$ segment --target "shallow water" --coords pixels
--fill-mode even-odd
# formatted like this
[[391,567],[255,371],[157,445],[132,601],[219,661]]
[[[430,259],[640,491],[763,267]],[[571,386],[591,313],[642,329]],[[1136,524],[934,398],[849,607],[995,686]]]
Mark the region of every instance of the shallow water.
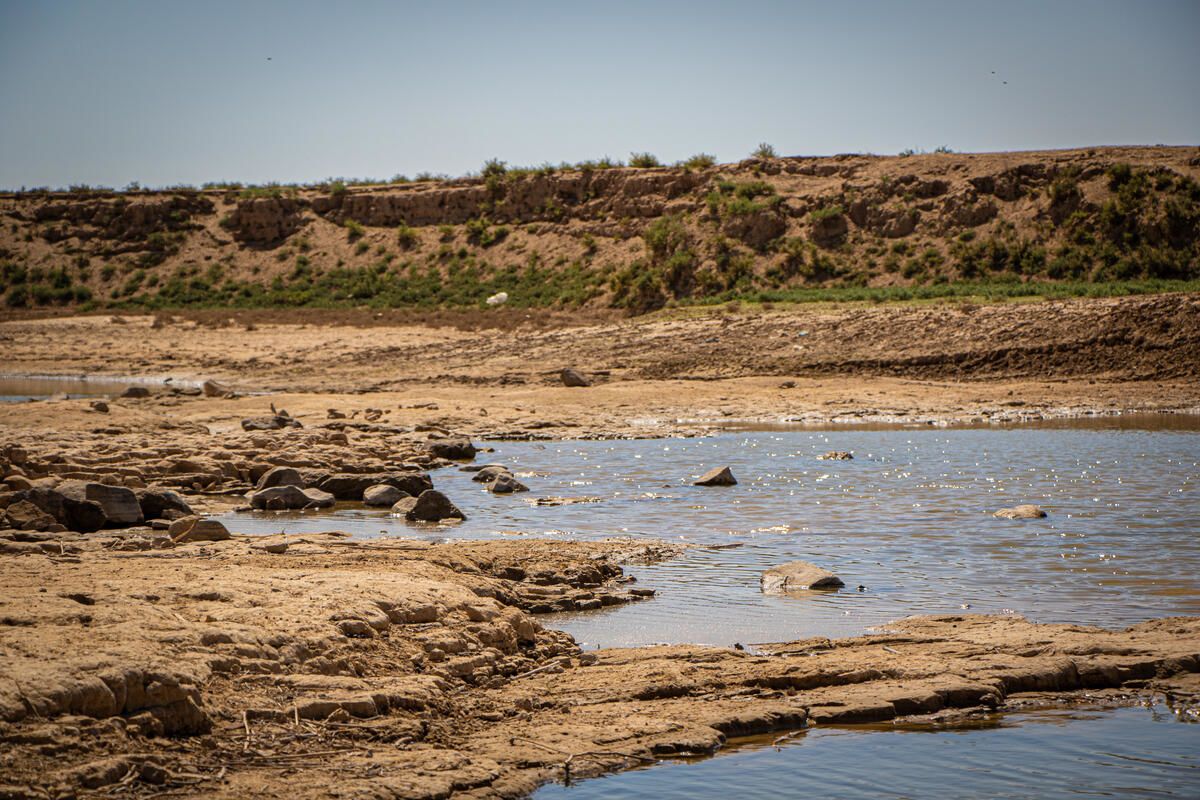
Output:
[[67,376],[0,376],[0,402],[21,402],[44,399],[63,393],[69,398],[115,396],[137,381]]
[[[360,537],[499,538],[517,536],[591,540],[616,535],[667,539],[699,545],[665,564],[629,567],[641,584],[660,590],[652,602],[543,618],[546,624],[566,630],[588,647],[673,642],[748,643],[858,634],[908,614],[952,612],[1021,613],[1037,621],[1123,626],[1154,617],[1200,612],[1200,434],[1192,418],[1179,418],[1172,426],[1148,431],[1096,424],[956,430],[804,430],[728,433],[704,439],[542,443],[502,442],[478,461],[508,464],[533,489],[527,495],[493,496],[455,469],[434,472],[434,482],[464,510],[469,520],[456,526],[416,526],[360,506],[301,516],[240,514],[222,517],[233,530],[243,532],[346,530]],[[796,558],[811,561],[839,573],[846,589],[800,596],[766,596],[758,590],[762,570]],[[738,487],[700,488],[689,483],[708,467],[727,464],[739,479]],[[1050,511],[1048,519],[1012,521],[992,518],[997,507],[1034,502]],[[591,496],[597,503],[535,507],[533,499],[553,496]],[[854,451],[853,461],[822,461],[816,456],[831,449]]]
[[570,788],[552,784],[535,793],[536,800],[618,800],[647,797],[664,799],[816,797],[861,798],[920,798],[932,800],[973,797],[1001,798],[1070,797],[1194,798],[1200,795],[1200,725],[1182,722],[1164,706],[1096,712],[1064,711],[1005,715],[968,728],[934,729],[854,726],[842,728],[814,728],[775,750],[769,736],[737,745],[719,758],[676,762],[581,782]]

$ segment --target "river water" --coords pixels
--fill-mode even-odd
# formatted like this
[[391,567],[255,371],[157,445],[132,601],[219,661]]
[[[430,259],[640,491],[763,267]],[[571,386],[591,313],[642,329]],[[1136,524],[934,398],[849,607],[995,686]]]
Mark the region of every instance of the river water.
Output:
[[[354,504],[315,514],[231,514],[221,518],[237,533],[343,530],[360,537],[599,539],[613,535],[665,539],[693,545],[684,555],[661,564],[628,568],[641,584],[659,590],[656,599],[627,606],[543,617],[543,624],[569,631],[586,648],[689,642],[729,645],[857,635],[906,615],[963,611],[1024,615],[1033,620],[1121,627],[1154,617],[1200,612],[1200,417],[1177,416],[992,428],[863,429],[739,431],[698,439],[561,442],[500,442],[478,462],[507,464],[532,490],[525,494],[495,497],[455,469],[437,471],[433,480],[468,516],[452,527],[412,525]],[[1174,715],[1135,709],[1096,715],[1014,715],[987,731],[885,732],[848,729],[814,731],[781,752],[751,745],[707,763],[676,765],[543,790],[545,798],[566,791],[578,799],[652,795],[670,797],[793,796],[812,791],[840,796],[1012,797],[1060,794],[1200,797],[1200,726],[1176,722]],[[769,567],[800,558],[836,572],[847,584],[841,591],[776,597],[759,592],[759,575]],[[713,466],[730,466],[740,483],[732,487],[694,487],[691,480]],[[1050,514],[1043,520],[996,520],[994,510],[1022,503],[1036,503]],[[594,502],[537,506],[538,498],[588,498]],[[830,450],[852,451],[852,461],[820,460]]]

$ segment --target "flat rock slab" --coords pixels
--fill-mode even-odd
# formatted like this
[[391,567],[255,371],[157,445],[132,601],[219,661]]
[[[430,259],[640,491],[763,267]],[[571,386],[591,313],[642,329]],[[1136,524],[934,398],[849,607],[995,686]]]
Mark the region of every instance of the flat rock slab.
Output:
[[997,518],[1008,519],[1031,519],[1047,517],[1047,512],[1035,505],[1029,504],[1024,504],[1013,507],[1001,509],[995,512],[993,516]]
[[736,485],[737,481],[730,468],[726,466],[713,469],[707,472],[695,481],[693,485],[702,486],[729,486]]
[[844,586],[844,582],[831,572],[808,562],[795,561],[765,570],[760,579],[761,591],[769,593],[812,590],[832,590]]

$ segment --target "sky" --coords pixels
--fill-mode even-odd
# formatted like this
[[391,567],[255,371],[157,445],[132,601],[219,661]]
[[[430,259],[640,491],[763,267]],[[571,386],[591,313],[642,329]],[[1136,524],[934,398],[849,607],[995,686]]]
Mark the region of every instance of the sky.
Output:
[[942,145],[958,151],[1024,150],[1114,144],[1200,144],[1200,0],[1078,0],[786,2],[624,2],[380,2],[173,0],[0,0],[0,187],[201,183],[207,181],[280,182],[476,171],[491,157],[522,166],[651,152],[668,162],[706,151],[724,162],[743,158],[761,141],[785,155],[931,150]]

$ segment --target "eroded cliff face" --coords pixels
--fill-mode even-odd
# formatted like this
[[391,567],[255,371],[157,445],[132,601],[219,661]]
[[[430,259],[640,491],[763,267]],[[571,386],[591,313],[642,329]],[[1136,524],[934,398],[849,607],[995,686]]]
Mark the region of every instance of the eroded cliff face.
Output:
[[[28,305],[39,302],[36,287],[85,287],[93,300],[173,304],[234,302],[240,294],[262,304],[299,281],[305,298],[405,300],[397,288],[413,269],[455,280],[458,272],[470,271],[476,283],[434,303],[471,303],[498,286],[501,273],[577,271],[582,276],[568,302],[653,307],[673,298],[827,285],[909,285],[960,279],[1072,279],[1193,278],[1200,274],[1200,148],[1099,148],[1035,153],[755,159],[702,169],[493,170],[487,177],[372,186],[147,192],[28,192],[0,197],[0,257],[4,292],[20,289]],[[341,276],[358,271],[384,276],[374,288],[343,289]],[[554,291],[526,299],[530,305],[554,303]],[[61,291],[47,302],[79,299]],[[178,280],[196,290],[180,293]]]

